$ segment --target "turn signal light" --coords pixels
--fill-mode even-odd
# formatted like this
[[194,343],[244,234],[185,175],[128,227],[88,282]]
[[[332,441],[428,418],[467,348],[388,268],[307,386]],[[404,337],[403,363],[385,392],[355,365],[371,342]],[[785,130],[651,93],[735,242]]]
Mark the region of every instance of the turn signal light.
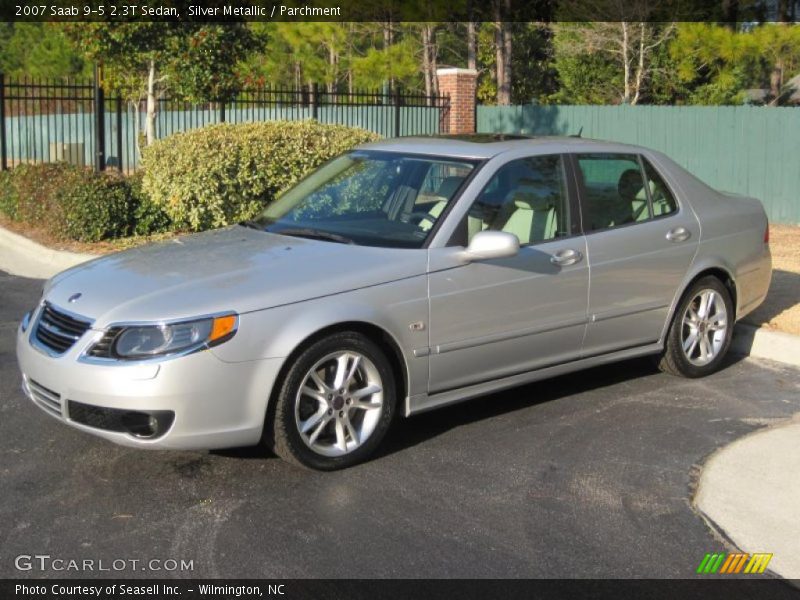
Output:
[[207,342],[212,343],[226,337],[234,331],[236,324],[236,315],[227,315],[229,316],[215,317],[213,323],[211,333]]

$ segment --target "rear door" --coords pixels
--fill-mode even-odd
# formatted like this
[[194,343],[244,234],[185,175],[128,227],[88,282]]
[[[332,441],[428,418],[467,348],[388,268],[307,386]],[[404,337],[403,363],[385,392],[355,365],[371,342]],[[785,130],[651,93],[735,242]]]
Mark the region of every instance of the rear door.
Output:
[[661,335],[670,306],[696,252],[700,228],[690,208],[681,205],[661,174],[644,158],[636,154],[608,153],[574,154],[572,158],[577,178],[590,271],[590,284],[588,314],[589,319],[583,351],[584,357],[656,342]]

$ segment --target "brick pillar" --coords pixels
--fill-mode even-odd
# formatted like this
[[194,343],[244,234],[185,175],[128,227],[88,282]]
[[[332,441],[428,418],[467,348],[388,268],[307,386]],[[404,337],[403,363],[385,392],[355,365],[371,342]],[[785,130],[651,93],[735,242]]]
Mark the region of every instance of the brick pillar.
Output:
[[437,70],[437,75],[440,94],[450,96],[450,106],[449,117],[445,126],[449,134],[456,134],[475,133],[476,125],[475,119],[476,111],[476,93],[477,71],[473,69],[447,68]]

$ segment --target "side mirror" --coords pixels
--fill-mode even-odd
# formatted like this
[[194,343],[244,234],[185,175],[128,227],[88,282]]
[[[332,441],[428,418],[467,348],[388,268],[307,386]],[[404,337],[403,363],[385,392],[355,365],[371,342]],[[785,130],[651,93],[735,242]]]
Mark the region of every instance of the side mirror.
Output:
[[511,233],[500,231],[481,231],[474,235],[468,247],[460,254],[460,258],[465,262],[511,257],[518,254],[520,246],[518,237]]

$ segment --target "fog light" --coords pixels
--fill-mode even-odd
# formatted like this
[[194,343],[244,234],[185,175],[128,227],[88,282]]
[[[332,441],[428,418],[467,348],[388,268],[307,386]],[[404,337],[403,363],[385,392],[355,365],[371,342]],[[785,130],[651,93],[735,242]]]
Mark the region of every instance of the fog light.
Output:
[[144,438],[151,438],[162,434],[168,429],[172,422],[173,414],[159,411],[154,413],[132,412],[127,412],[121,416],[121,422],[127,432],[137,437]]
[[29,310],[23,317],[21,323],[21,331],[24,332],[28,329],[29,324],[30,324],[31,313]]
[[102,430],[126,433],[141,439],[152,439],[164,435],[171,427],[175,418],[175,413],[171,411],[136,411],[95,406],[68,400],[68,418],[77,423]]

